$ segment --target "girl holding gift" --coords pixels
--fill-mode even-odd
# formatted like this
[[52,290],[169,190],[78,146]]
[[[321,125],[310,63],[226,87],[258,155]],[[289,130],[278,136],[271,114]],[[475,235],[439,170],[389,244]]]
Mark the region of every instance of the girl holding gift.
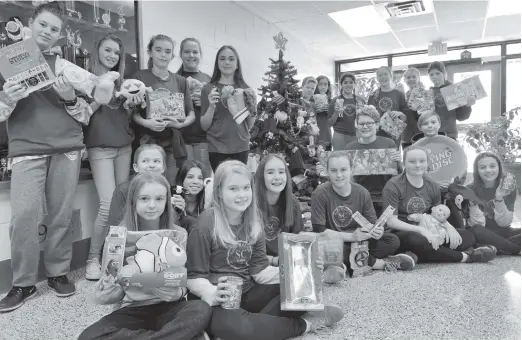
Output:
[[435,111],[441,117],[441,131],[446,133],[447,136],[453,139],[456,139],[458,135],[456,121],[463,121],[469,118],[472,110],[471,106],[475,104],[475,99],[472,97],[468,98],[466,105],[449,111],[439,89],[451,85],[452,83],[446,79],[447,75],[445,67],[443,63],[437,61],[432,63],[428,67],[428,73],[432,84],[430,97],[434,102]]
[[384,226],[374,227],[371,232],[364,231],[352,217],[357,211],[373,225],[377,219],[372,203],[370,193],[361,185],[350,182],[351,172],[351,163],[348,155],[341,151],[334,151],[329,157],[327,163],[327,170],[330,181],[317,187],[312,196],[311,206],[313,230],[317,233],[326,233],[334,237],[342,239],[344,243],[343,261],[346,266],[350,266],[351,243],[369,240],[370,255],[367,264],[375,270],[395,269],[410,270],[415,266],[416,261],[413,255],[405,254],[393,255],[399,247],[399,240],[397,236],[390,233],[384,232]]
[[269,154],[262,159],[257,169],[255,177],[257,202],[265,230],[266,250],[270,265],[279,266],[278,247],[278,236],[281,232],[294,233],[296,234],[303,231],[304,227],[299,202],[292,192],[292,182],[288,166],[283,158],[275,154]]
[[[379,83],[379,88],[368,98],[368,104],[376,107],[381,116],[385,113],[389,114],[391,119],[395,119],[399,118],[404,119],[405,117],[400,117],[399,112],[403,113],[407,108],[407,106],[404,93],[397,89],[392,85],[393,75],[391,69],[386,66],[379,67],[376,72],[376,76]],[[385,132],[382,129],[378,131],[378,135],[394,139],[387,133]],[[400,138],[395,141],[398,149],[400,143]]]
[[317,124],[320,130],[319,139],[317,141],[330,144],[332,143],[332,139],[329,121],[328,119],[329,107],[332,97],[332,90],[330,80],[325,76],[322,75],[316,78],[317,85],[313,97],[313,102],[315,103],[317,118]]
[[201,128],[207,132],[207,139],[211,166],[214,172],[221,162],[227,159],[235,159],[247,164],[250,139],[250,130],[254,124],[255,94],[246,83],[243,78],[239,56],[235,48],[226,44],[218,50],[215,61],[213,74],[209,83],[204,86],[201,93]]
[[462,229],[456,229],[447,222],[443,223],[447,236],[444,243],[434,234],[408,220],[408,215],[428,213],[431,207],[441,204],[441,189],[435,181],[426,176],[428,152],[424,149],[413,145],[404,150],[403,160],[405,171],[389,180],[383,190],[383,206],[391,206],[396,209],[393,216],[388,219],[387,226],[394,231],[401,241],[399,251],[410,251],[416,254],[420,262],[459,262],[463,263],[478,262],[488,262],[496,256],[493,249],[487,246],[469,250],[475,243],[475,238],[470,231]]
[[[123,100],[113,96],[112,100],[106,105],[101,105],[94,100],[91,104],[94,113],[85,132],[85,143],[88,149],[88,156],[94,181],[99,198],[100,203],[97,217],[95,221],[92,235],[86,269],[86,279],[91,280],[98,280],[101,276],[100,262],[102,249],[108,226],[108,218],[111,200],[116,186],[129,181],[129,176],[132,151],[131,144],[134,136],[130,125],[131,121],[130,114],[123,106]],[[125,49],[122,41],[117,37],[111,34],[106,34],[97,41],[93,50],[93,64],[91,72],[97,76],[101,76],[111,71],[119,72],[120,78],[116,80],[115,86],[118,91],[123,80],[125,64]]]
[[[72,255],[73,234],[71,229],[72,204],[74,200],[80,168],[81,152],[85,147],[83,141],[82,124],[87,125],[92,114],[92,110],[88,103],[76,95],[75,90],[65,77],[59,76],[54,84],[31,93],[17,82],[0,79],[3,89],[0,98],[0,120],[8,122],[9,156],[12,160],[10,237],[11,239],[11,260],[13,273],[12,288],[0,302],[0,312],[7,312],[18,308],[37,293],[35,285],[37,281],[40,248],[38,242],[38,227],[43,224],[47,226],[44,263],[49,285],[58,296],[65,297],[75,294],[75,287],[65,275],[69,272]],[[54,73],[56,56],[48,53],[58,40],[64,24],[63,14],[58,3],[53,2],[39,5],[30,18],[29,23],[35,41]]]
[[205,174],[203,166],[200,162],[192,160],[186,160],[183,164],[178,172],[176,179],[176,185],[183,188],[183,194],[174,194],[172,197],[172,202],[175,208],[183,215],[187,218],[197,218],[208,206],[205,204],[208,199],[206,196],[206,190],[204,182]]
[[[188,85],[185,77],[169,72],[168,67],[174,56],[173,50],[176,43],[168,36],[159,34],[152,37],[147,46],[149,56],[148,69],[139,71],[131,77],[141,81],[147,86],[152,87],[153,91],[148,97],[155,99],[149,101],[147,109],[135,108],[133,119],[137,126],[137,138],[140,144],[151,143],[156,143],[164,148],[167,155],[166,176],[170,184],[174,184],[177,168],[179,168],[187,156],[184,139],[181,134],[181,129],[190,125],[195,121],[195,115]],[[160,109],[168,111],[160,118],[147,118],[146,110],[158,105],[165,105]],[[183,111],[186,115],[185,121],[172,116],[173,110]]]
[[404,112],[406,119],[406,123],[407,125],[402,134],[402,145],[403,149],[411,145],[411,138],[415,135],[420,132],[417,124],[419,116],[419,106],[424,99],[422,95],[425,93],[424,87],[420,80],[420,73],[418,69],[410,66],[405,72],[403,76],[405,82],[408,87],[408,91],[406,93],[406,97],[407,107]]
[[483,152],[476,157],[473,167],[473,182],[467,186],[484,202],[484,211],[481,211],[478,205],[470,207],[470,216],[467,223],[472,227],[471,230],[475,235],[477,242],[484,244],[494,245],[501,254],[519,255],[521,251],[521,236],[520,229],[515,229],[510,227],[513,220],[514,208],[516,197],[516,190],[514,186],[511,190],[501,186],[501,180],[504,175],[502,164],[498,156],[491,152]]
[[340,95],[332,100],[329,107],[329,125],[333,127],[334,133],[332,140],[332,146],[334,150],[344,150],[346,145],[356,139],[355,117],[358,106],[364,105],[364,101],[362,98],[355,96],[355,89],[356,79],[354,74],[350,73],[343,73],[340,78],[340,82],[342,90]]
[[[187,289],[182,287],[172,287],[168,286],[152,289],[122,285],[107,271],[97,284],[94,294],[95,302],[99,304],[115,304],[117,309],[84,330],[78,340],[102,339],[173,339],[171,338],[190,340],[202,334],[207,326],[212,313],[210,306],[202,301],[186,301]],[[174,220],[174,213],[169,200],[170,187],[166,179],[160,174],[148,172],[135,177],[132,181],[129,190],[129,200],[126,207],[125,217],[121,225],[132,231],[176,230],[177,243],[185,249],[187,235],[186,231],[176,226]]]
[[185,38],[180,45],[180,56],[183,62],[177,74],[189,79],[188,81],[194,108],[195,116],[195,122],[187,127],[183,128],[182,133],[185,142],[189,161],[190,159],[197,160],[203,164],[206,174],[211,172],[208,150],[208,146],[206,138],[206,131],[201,128],[201,90],[204,85],[210,82],[210,76],[200,71],[200,63],[202,54],[201,43],[195,38]]
[[[189,235],[187,246],[188,287],[192,293],[213,307],[213,314],[208,331],[211,336],[229,340],[262,340],[266,339],[281,340],[312,332],[333,324],[342,318],[342,311],[339,307],[327,306],[323,312],[281,312],[280,305],[279,269],[268,265],[262,226],[257,213],[256,197],[253,193],[254,179],[246,165],[236,160],[224,161],[215,171],[212,207],[205,211],[199,216],[196,227]],[[243,280],[240,309],[225,309],[218,307],[228,300],[230,292],[227,277]],[[318,260],[317,265],[322,269],[322,262]]]

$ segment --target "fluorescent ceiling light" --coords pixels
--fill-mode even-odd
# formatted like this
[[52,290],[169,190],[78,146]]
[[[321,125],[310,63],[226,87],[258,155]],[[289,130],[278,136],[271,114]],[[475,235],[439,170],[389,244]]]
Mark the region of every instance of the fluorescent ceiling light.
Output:
[[327,14],[335,21],[351,36],[356,38],[381,34],[389,32],[391,29],[386,21],[378,12],[373,5],[347,10]]
[[508,15],[519,14],[521,12],[516,10],[517,5],[513,6],[514,4],[512,1],[508,0],[490,0],[488,4],[487,18],[488,17],[495,17]]

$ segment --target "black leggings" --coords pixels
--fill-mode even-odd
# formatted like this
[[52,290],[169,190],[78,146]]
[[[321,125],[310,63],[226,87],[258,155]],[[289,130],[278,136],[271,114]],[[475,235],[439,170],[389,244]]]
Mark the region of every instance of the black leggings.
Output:
[[449,248],[449,244],[445,243],[435,250],[425,237],[416,232],[400,231],[394,232],[400,239],[399,253],[400,252],[410,251],[416,254],[420,262],[460,262],[463,258],[462,251],[472,248],[475,244],[475,237],[471,231],[462,229],[456,229],[462,238],[462,244],[455,249]]
[[520,254],[521,250],[521,230],[508,227],[486,227],[476,226],[469,229],[474,235],[477,242],[483,245],[494,245],[501,254],[512,255]]
[[117,310],[107,315],[83,331],[77,340],[166,340],[170,339],[183,340],[189,340],[194,339],[204,331],[208,324],[212,313],[211,307],[206,303],[202,301],[181,301],[177,302],[168,302],[150,305],[134,307],[125,307]]
[[[395,235],[391,233],[384,233],[379,240],[371,239],[369,241],[369,251],[368,266],[372,267],[375,263],[377,259],[382,259],[391,255],[395,253],[399,247],[400,243],[399,238]],[[350,260],[349,260],[351,249],[351,244],[345,242],[343,252],[344,263],[350,270]]]
[[220,163],[227,160],[237,160],[242,162],[247,165],[249,151],[245,151],[243,152],[236,153],[230,154],[226,154],[213,152],[209,152],[209,160],[213,171],[215,172]]
[[[213,307],[213,314],[207,332],[212,336],[226,340],[264,340],[268,339],[273,340],[283,340],[302,335],[306,329],[306,323],[300,316],[305,312],[282,312],[280,309],[280,284],[266,285],[255,284],[252,288],[242,295],[241,305],[241,309],[224,309],[219,306]],[[192,295],[189,295],[189,299],[198,298]]]

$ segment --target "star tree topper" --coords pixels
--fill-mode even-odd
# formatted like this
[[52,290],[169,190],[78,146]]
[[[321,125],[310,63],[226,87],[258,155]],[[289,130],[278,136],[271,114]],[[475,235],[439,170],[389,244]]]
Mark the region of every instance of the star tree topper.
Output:
[[276,49],[283,50],[285,50],[285,46],[288,41],[289,40],[284,37],[282,32],[280,32],[275,36],[273,38],[276,44]]

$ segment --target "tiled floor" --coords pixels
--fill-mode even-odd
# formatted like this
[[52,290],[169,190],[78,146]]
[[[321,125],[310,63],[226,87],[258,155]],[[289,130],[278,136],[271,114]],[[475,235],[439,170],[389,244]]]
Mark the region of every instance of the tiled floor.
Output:
[[[412,271],[389,274],[380,272],[368,277],[347,280],[336,286],[328,286],[325,290],[328,301],[342,306],[346,317],[333,329],[324,334],[303,336],[302,340],[323,339],[336,340],[355,339],[360,340],[371,339],[426,340],[431,339],[472,340],[510,340],[520,339],[521,294],[520,257],[501,257],[488,264],[440,264],[420,265]],[[94,305],[90,300],[94,283],[83,280],[84,271],[80,270],[73,274],[79,292],[74,296],[63,299],[55,297],[44,283],[39,285],[39,295],[24,306],[14,312],[0,315],[0,340],[73,340],[85,328],[110,311],[110,307]]]

